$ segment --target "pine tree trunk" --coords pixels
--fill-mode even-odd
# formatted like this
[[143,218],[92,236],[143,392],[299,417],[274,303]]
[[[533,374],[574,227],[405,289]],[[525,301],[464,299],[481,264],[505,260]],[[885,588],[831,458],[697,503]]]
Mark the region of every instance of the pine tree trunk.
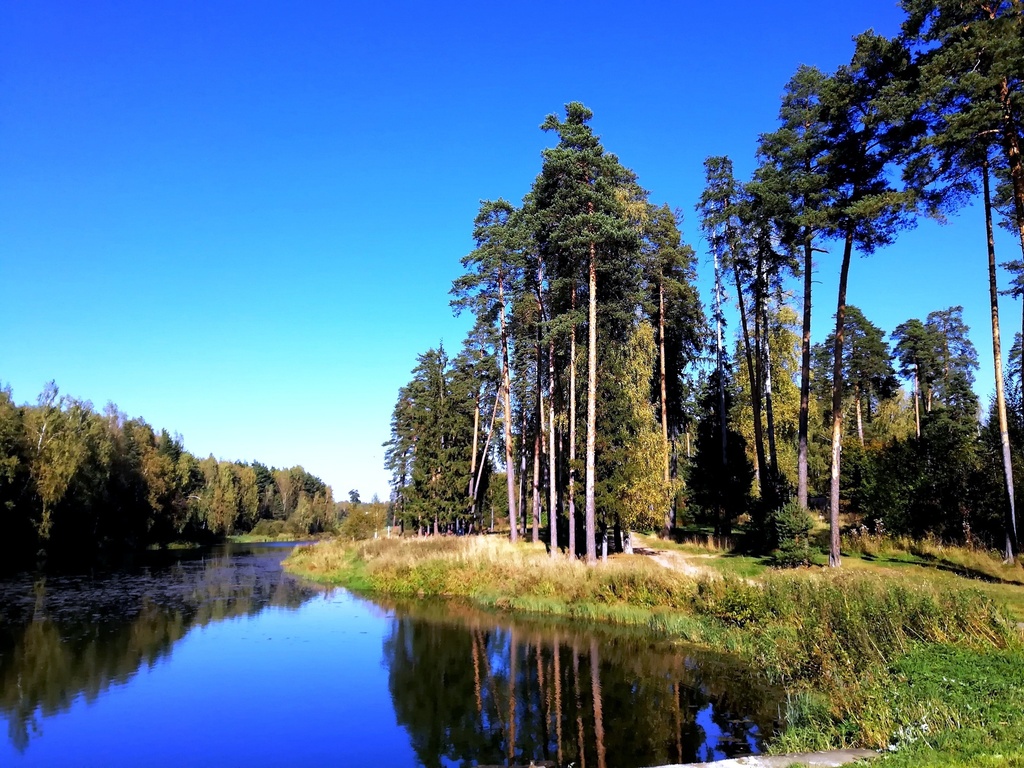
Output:
[[478,440],[480,413],[480,392],[478,390],[474,405],[474,420],[471,461],[469,488],[468,487],[469,503],[469,515],[472,520],[474,514],[476,501],[476,461],[478,446]]
[[[544,415],[543,411],[541,325],[543,314],[543,309],[539,293],[540,289],[538,282],[536,333],[535,349],[536,383],[535,411],[534,422],[535,430],[534,441],[532,499],[532,542],[536,543],[540,541],[539,526],[539,521],[541,513],[541,456],[543,449],[543,435]],[[538,267],[538,280],[542,281],[542,270]]]
[[495,423],[497,416],[497,412],[499,400],[496,396],[483,449],[480,455],[473,488],[473,504],[471,508],[472,517],[475,521],[477,498],[484,468],[485,466],[490,444],[493,437]]
[[987,241],[989,286],[996,399],[999,424],[1005,483],[1008,496],[1008,514],[1005,519],[1005,541],[1004,558],[1007,563],[1014,562],[1016,543],[1015,498],[1011,454],[1008,430],[1001,356],[1001,346],[999,329],[998,298],[995,251],[992,218],[988,159],[987,156],[982,165],[984,207]]
[[525,508],[526,500],[527,456],[527,444],[526,440],[527,430],[527,410],[525,407],[521,409],[521,435],[519,497],[519,513],[518,517],[522,524],[522,535],[525,540],[527,533],[527,529],[528,521]]
[[862,398],[859,385],[855,389],[855,409],[859,442],[862,449],[863,449],[865,445],[862,416]]
[[[536,401],[536,410],[533,461],[532,496],[532,539],[533,543],[539,542],[539,520],[541,513],[541,456],[543,449],[543,409],[542,396],[539,392]],[[538,387],[541,383],[537,381]]]
[[[577,553],[576,543],[576,512],[575,499],[577,444],[576,425],[577,415],[576,378],[576,356],[577,352],[576,337],[576,327],[574,322],[571,330],[570,343],[570,367],[569,376],[570,392],[569,415],[569,465],[568,488],[568,514],[569,522],[568,545],[570,558],[575,558]],[[572,307],[575,312],[575,290],[573,288]]]
[[724,477],[724,471],[728,464],[727,437],[727,423],[724,370],[724,354],[722,332],[722,290],[718,255],[717,250],[714,257],[715,264],[716,349],[716,367],[718,375],[718,412],[720,425],[721,461]]
[[499,311],[502,352],[502,393],[504,420],[505,457],[508,503],[510,522],[510,540],[515,543],[518,539],[518,513],[516,497],[516,483],[513,450],[510,372],[509,364],[508,339],[505,311],[503,280],[499,274],[498,288],[499,292]]
[[743,288],[738,266],[734,257],[733,267],[744,349],[751,392],[756,464],[755,473],[759,491],[762,486],[761,473],[766,466],[766,462],[761,415],[762,406],[760,389],[754,362],[745,306]]
[[558,497],[556,473],[556,433],[555,410],[555,349],[553,337],[549,341],[548,361],[549,379],[549,400],[548,404],[549,416],[549,434],[548,438],[549,454],[549,520],[551,557],[557,557],[559,553],[558,544],[557,521],[557,501]]
[[810,381],[812,294],[812,281],[813,251],[810,229],[805,231],[804,252],[804,283],[801,354],[800,402],[798,436],[798,502],[801,508],[806,510],[808,506],[808,450]]
[[[596,440],[597,348],[597,293],[596,244],[592,242],[590,246],[588,277],[589,300],[587,410],[585,518],[586,546],[586,562],[591,565],[597,561],[596,542],[596,517],[595,502],[596,480],[595,458]],[[589,210],[593,213],[593,205],[589,204]]]
[[838,292],[833,368],[832,419],[832,450],[830,484],[830,546],[829,563],[830,567],[841,567],[840,550],[839,507],[841,458],[843,373],[842,360],[847,286],[853,242],[852,229],[847,232],[845,240]]
[[778,471],[778,461],[774,419],[771,367],[771,354],[770,343],[771,339],[768,320],[767,298],[762,298],[762,326],[761,330],[764,367],[764,396],[768,438],[769,458],[773,481]]
[[914,369],[914,394],[915,416],[916,437],[920,440],[921,434],[920,407],[919,369],[919,365],[915,362]]
[[[668,434],[667,411],[667,386],[665,336],[665,318],[664,281],[663,276],[659,282],[659,353],[660,369],[659,373],[661,406],[661,421],[664,456],[664,476],[663,481],[666,489],[670,488],[671,479],[670,474],[670,446]],[[664,535],[668,536],[675,524],[674,506],[670,504],[665,514]]]

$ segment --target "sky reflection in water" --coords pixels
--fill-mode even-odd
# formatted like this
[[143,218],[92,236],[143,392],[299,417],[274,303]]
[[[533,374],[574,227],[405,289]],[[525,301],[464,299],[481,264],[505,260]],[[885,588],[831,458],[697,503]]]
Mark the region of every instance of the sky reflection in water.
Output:
[[714,759],[757,751],[761,733],[773,729],[778,697],[754,685],[745,672],[719,660],[700,659],[631,634],[540,622],[515,622],[455,605],[390,604],[382,607],[339,590],[326,594],[280,572],[285,547],[237,546],[211,555],[180,557],[119,572],[81,576],[22,577],[0,581],[0,717],[6,720],[7,739],[0,741],[0,766],[259,766],[308,765],[439,766],[528,764],[531,759],[580,766],[580,744],[587,765],[625,768],[695,759]]

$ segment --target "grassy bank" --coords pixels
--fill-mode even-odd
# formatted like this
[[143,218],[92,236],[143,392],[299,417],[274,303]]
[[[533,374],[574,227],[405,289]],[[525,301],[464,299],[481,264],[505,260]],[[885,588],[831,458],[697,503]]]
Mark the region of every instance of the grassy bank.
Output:
[[619,557],[594,567],[561,559],[552,561],[542,549],[491,538],[372,540],[358,544],[324,543],[297,551],[286,563],[291,570],[320,582],[343,585],[358,591],[405,597],[438,596],[461,598],[481,606],[637,625],[659,634],[737,654],[773,684],[783,684],[791,691],[787,730],[773,745],[782,752],[852,745],[897,750],[882,761],[896,765],[978,765],[983,754],[987,765],[1024,765],[1023,651],[1019,633],[1006,611],[971,582],[945,571],[938,582],[859,566],[837,573],[820,570],[735,575],[759,570],[741,562],[717,569],[712,562],[729,560],[712,552],[699,553],[689,562],[707,561],[708,568],[679,569],[649,556]]
[[248,533],[250,534],[240,534],[228,536],[227,540],[232,543],[246,544],[257,543],[288,543],[307,542],[313,539],[325,538],[321,535],[297,535],[293,533],[283,533],[276,535],[261,535]]

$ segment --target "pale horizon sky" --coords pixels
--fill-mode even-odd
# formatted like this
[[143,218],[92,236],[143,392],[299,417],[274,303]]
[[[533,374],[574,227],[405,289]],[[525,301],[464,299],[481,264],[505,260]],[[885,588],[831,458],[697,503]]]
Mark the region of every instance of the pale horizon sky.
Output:
[[[774,129],[782,87],[800,63],[833,70],[852,53],[852,36],[868,28],[893,35],[902,16],[894,2],[769,4],[744,0],[729,9],[696,3],[526,2],[507,7],[462,3],[356,3],[186,2],[169,5],[99,1],[6,3],[0,9],[0,379],[19,403],[33,402],[47,380],[100,409],[110,400],[129,415],[183,436],[186,448],[197,455],[305,468],[332,484],[337,497],[389,495],[382,448],[395,398],[420,353],[440,342],[457,350],[470,321],[450,315],[448,289],[471,245],[472,222],[480,200],[502,196],[518,203],[540,169],[540,153],[553,139],[538,128],[545,115],[576,99],[594,110],[593,127],[652,196],[685,212],[684,237],[699,250],[701,299],[709,301],[710,268],[694,222],[706,155],[729,154],[741,179],[751,173],[757,134]],[[887,332],[906,319],[961,303],[981,360],[977,390],[985,402],[993,388],[983,221],[976,206],[941,227],[930,222],[902,235],[897,245],[852,264],[848,299]],[[838,259],[835,252],[818,256],[814,337],[824,339],[834,310]],[[1004,351],[1021,325],[1020,305],[1002,301]],[[999,234],[999,261],[1020,257],[1013,238]]]

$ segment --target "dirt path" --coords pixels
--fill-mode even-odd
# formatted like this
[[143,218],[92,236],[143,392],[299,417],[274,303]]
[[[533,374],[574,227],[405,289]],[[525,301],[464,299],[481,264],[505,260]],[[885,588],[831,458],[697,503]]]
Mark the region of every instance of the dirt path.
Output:
[[691,556],[677,550],[667,549],[660,549],[656,547],[657,540],[638,536],[634,534],[636,541],[634,548],[634,554],[648,557],[653,561],[665,568],[691,576],[701,576],[718,577],[717,572],[694,562],[700,556]]

